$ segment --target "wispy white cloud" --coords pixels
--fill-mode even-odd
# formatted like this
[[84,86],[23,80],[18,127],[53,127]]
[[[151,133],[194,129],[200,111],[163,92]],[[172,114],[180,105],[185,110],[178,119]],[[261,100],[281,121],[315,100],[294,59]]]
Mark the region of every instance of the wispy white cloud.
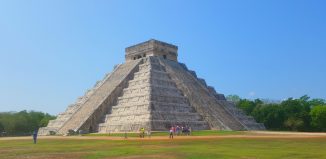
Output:
[[256,92],[252,91],[251,92],[250,91],[248,95],[251,97],[254,97],[256,94]]

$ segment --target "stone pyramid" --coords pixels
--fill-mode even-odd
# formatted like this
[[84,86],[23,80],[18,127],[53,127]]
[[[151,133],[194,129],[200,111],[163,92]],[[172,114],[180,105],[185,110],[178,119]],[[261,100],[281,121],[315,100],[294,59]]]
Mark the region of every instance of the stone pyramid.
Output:
[[223,130],[262,130],[266,128],[263,125],[258,123],[251,117],[247,116],[232,103],[227,101],[223,94],[217,93],[213,87],[207,85],[204,79],[198,78],[195,72],[188,69],[185,64],[179,63],[177,59],[177,46],[151,39],[148,41],[126,48],[126,62],[115,67],[112,73],[108,74],[90,90],[86,92],[84,96],[79,98],[74,104],[70,105],[64,113],[59,114],[55,120],[51,120],[47,127],[40,128],[39,135],[49,135],[51,131],[60,134],[65,134],[70,130],[76,131],[105,133],[116,132],[136,132],[142,127],[155,131],[165,131],[173,125],[179,125],[188,126],[195,130],[206,130],[210,129]]

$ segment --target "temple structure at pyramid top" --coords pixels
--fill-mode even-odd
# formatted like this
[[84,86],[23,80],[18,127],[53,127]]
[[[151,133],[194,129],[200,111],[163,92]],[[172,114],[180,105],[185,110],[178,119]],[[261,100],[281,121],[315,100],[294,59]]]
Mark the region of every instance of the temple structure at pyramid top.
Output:
[[128,47],[125,49],[126,55],[126,60],[127,62],[133,60],[140,59],[149,56],[157,56],[161,57],[165,59],[173,60],[174,61],[179,61],[177,60],[178,54],[178,47],[174,45],[163,42],[157,40],[151,39],[151,40],[135,45]]
[[55,120],[51,120],[46,127],[40,128],[39,135],[60,134],[66,134],[69,132],[100,133],[123,132],[138,132],[140,128],[155,131],[166,131],[172,126],[176,126],[189,127],[193,130],[206,130],[210,129],[221,130],[261,130],[265,129],[264,125],[256,122],[252,117],[248,116],[232,103],[227,101],[223,94],[216,92],[215,87],[208,86],[204,79],[197,77],[196,72],[188,69],[185,64],[178,62],[178,47],[174,45],[151,39],[151,40],[126,48],[126,62],[116,66],[112,72],[108,74],[101,80],[96,83],[93,88],[87,91],[84,96],[78,98],[75,103],[69,105],[65,112],[59,114]]

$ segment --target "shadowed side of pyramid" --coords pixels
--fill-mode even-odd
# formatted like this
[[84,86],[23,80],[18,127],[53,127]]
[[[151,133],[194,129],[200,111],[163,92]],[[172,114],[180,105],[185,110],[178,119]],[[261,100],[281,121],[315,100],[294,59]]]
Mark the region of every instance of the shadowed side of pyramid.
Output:
[[226,100],[223,94],[217,93],[213,87],[207,86],[206,81],[197,77],[195,72],[188,70],[185,64],[181,64],[173,61],[161,59],[161,63],[165,66],[167,71],[170,75],[172,80],[176,83],[178,88],[185,94],[190,103],[201,116],[209,123],[210,129],[225,130],[263,130],[265,129],[264,125],[256,122],[253,118],[246,115],[232,103],[227,101]]

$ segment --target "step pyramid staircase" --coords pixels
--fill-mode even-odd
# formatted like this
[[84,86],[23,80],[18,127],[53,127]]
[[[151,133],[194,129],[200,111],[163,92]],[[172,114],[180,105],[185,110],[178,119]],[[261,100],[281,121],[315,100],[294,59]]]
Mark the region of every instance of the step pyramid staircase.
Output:
[[256,122],[252,117],[246,115],[232,103],[227,101],[223,94],[217,93],[213,87],[207,85],[205,80],[197,77],[196,72],[188,69],[185,64],[179,63],[177,59],[177,46],[155,40],[151,40],[126,48],[126,62],[115,67],[112,73],[106,75],[104,79],[100,81],[90,90],[86,92],[84,96],[79,98],[74,104],[70,105],[64,113],[59,114],[55,120],[51,120],[47,126],[39,129],[39,135],[48,135],[52,132],[63,135],[70,131],[82,132],[110,133],[113,132],[136,132],[142,127],[155,131],[165,131],[174,125],[188,126],[195,130],[205,130],[209,129],[222,130],[265,130],[264,125]]
[[137,131],[143,127],[147,129],[158,130],[165,130],[173,125],[182,125],[191,127],[193,129],[198,129],[200,130],[209,128],[207,122],[203,120],[201,116],[189,105],[187,98],[183,96],[169,76],[165,71],[163,66],[160,65],[158,57],[149,57],[144,59],[144,63],[139,66],[139,72],[134,73],[134,79],[129,81],[129,86],[123,90],[123,94],[120,98],[119,96],[117,105],[112,107],[112,112],[106,115],[104,122],[99,125],[99,132],[102,133],[128,131]]

